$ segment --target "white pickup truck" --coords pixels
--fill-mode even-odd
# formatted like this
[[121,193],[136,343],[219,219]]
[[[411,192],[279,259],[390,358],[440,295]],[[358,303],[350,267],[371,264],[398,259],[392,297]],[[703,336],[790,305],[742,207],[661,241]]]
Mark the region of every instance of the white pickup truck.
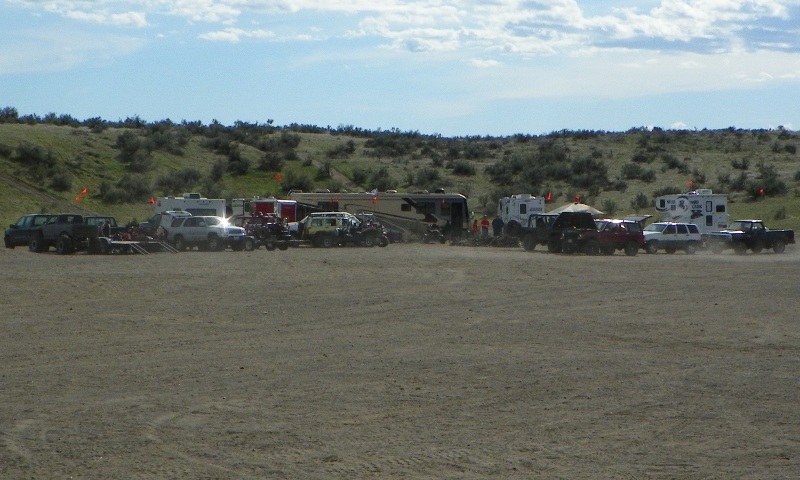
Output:
[[702,241],[702,237],[697,225],[688,223],[662,222],[655,222],[646,227],[643,231],[645,238],[644,248],[646,252],[651,254],[655,253],[660,249],[664,249],[668,254],[672,254],[679,250],[683,250],[688,254],[694,254]]

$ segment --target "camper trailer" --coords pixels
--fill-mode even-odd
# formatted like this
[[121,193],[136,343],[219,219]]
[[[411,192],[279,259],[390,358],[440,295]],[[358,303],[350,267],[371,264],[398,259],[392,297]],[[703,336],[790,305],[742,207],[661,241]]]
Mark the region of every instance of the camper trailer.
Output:
[[727,194],[715,194],[709,189],[699,189],[685,194],[664,195],[657,198],[655,204],[656,211],[663,215],[660,220],[664,222],[689,223],[697,225],[701,233],[708,233],[725,229],[728,225],[729,219]]
[[519,194],[501,198],[498,202],[497,216],[503,223],[503,230],[507,235],[518,236],[522,226],[527,226],[530,215],[544,213],[545,203],[545,198],[533,196],[529,194]]
[[181,197],[173,196],[155,198],[154,213],[158,214],[169,211],[184,211],[196,216],[213,216],[226,217],[226,199],[210,199],[202,197],[200,193],[184,193]]

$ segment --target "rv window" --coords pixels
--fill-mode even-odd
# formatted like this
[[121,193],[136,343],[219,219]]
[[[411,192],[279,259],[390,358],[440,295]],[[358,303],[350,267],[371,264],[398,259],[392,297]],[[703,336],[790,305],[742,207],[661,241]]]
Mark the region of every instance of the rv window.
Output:
[[713,219],[713,215],[706,215],[706,226],[708,226],[710,227],[714,225]]
[[659,207],[660,209],[664,209],[666,205],[666,200],[664,199],[660,199],[659,202]]
[[725,212],[726,206],[724,205],[717,205],[716,208],[716,212],[719,213],[723,213]]
[[401,211],[406,212],[412,211],[411,210],[412,205],[405,203],[407,204],[401,204]]
[[519,212],[520,214],[524,214],[526,213],[526,209],[527,205],[523,203],[524,204],[520,204]]
[[711,201],[706,201],[706,212],[710,212],[713,211],[713,202]]
[[451,203],[447,201],[442,201],[440,205],[441,205],[441,216],[448,218],[451,216]]

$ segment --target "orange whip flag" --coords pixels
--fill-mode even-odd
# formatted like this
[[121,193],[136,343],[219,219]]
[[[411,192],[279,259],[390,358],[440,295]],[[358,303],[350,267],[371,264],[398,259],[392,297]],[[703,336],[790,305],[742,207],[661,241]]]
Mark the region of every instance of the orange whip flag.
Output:
[[275,180],[279,182],[282,181],[282,177],[280,173],[277,173],[275,176]]
[[79,193],[82,195],[86,195],[88,193],[88,189],[86,188],[85,188]]
[[155,205],[157,203],[154,197],[151,197],[149,201],[149,202],[151,205]]

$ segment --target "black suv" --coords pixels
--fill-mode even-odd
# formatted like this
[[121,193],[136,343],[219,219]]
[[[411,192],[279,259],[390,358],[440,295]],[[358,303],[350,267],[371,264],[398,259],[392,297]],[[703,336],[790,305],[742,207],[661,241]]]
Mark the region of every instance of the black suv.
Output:
[[10,224],[8,229],[5,230],[4,237],[5,248],[13,248],[16,246],[27,246],[34,235],[41,227],[53,215],[49,214],[32,214],[26,215],[19,218],[16,223]]

